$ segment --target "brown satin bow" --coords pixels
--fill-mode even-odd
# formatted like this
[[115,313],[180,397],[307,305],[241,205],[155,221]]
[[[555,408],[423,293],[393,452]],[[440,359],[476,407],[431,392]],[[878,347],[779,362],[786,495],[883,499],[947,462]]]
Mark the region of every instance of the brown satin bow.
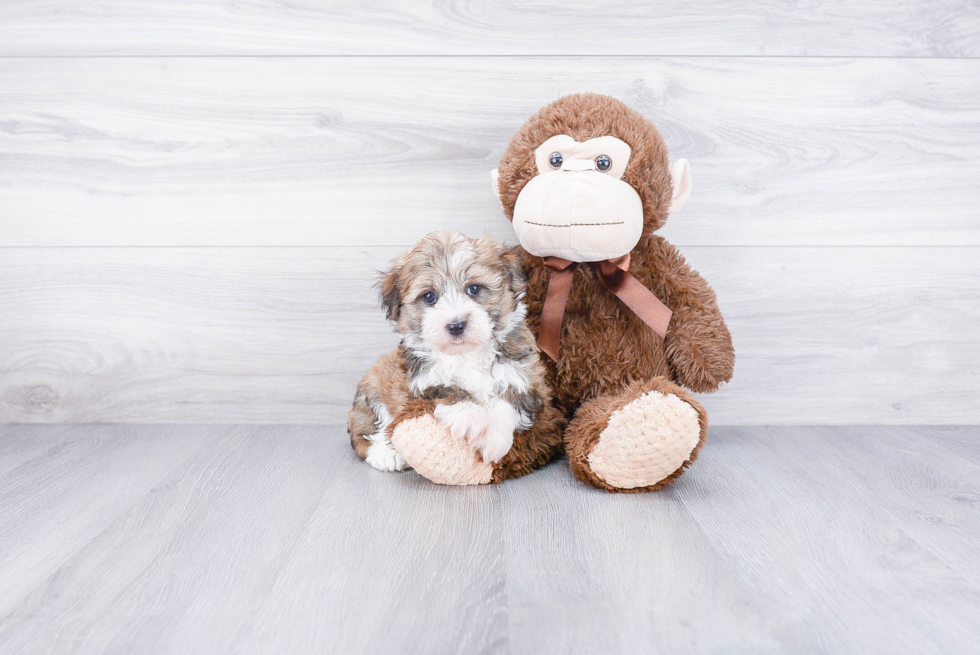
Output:
[[[588,264],[600,281],[622,301],[662,338],[665,336],[672,313],[654,294],[628,273],[630,262],[630,253],[621,257]],[[577,262],[554,257],[543,257],[544,264],[552,269],[545,301],[542,311],[538,343],[541,349],[553,359],[557,360],[564,312],[570,292]]]

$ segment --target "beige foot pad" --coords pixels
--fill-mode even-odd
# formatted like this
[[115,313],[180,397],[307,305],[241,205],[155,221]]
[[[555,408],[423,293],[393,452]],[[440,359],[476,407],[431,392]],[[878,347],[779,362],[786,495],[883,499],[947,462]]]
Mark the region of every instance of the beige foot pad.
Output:
[[674,395],[651,391],[637,398],[610,415],[607,426],[600,434],[599,441],[588,456],[588,463],[593,473],[612,486],[625,489],[650,486],[662,480],[678,469],[690,456],[700,439],[700,426],[697,411],[690,405]]
[[392,445],[415,470],[424,477],[436,483],[450,485],[465,485],[486,484],[491,481],[493,470],[492,464],[482,461],[466,441],[454,438],[445,427],[429,413],[421,416],[403,421],[394,427],[391,439]]

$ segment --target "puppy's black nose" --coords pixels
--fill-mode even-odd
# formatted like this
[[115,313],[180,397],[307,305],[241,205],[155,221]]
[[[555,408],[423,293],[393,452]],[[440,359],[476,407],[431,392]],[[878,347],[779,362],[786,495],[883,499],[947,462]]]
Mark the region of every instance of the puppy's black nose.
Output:
[[465,330],[467,325],[466,321],[457,321],[450,323],[446,326],[447,330],[451,336],[456,337],[462,335]]

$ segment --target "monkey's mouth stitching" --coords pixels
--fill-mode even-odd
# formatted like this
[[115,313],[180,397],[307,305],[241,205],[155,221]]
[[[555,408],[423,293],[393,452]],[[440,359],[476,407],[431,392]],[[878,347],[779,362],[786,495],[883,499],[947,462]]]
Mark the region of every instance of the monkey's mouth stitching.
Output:
[[624,221],[616,222],[590,223],[574,223],[566,225],[548,224],[532,222],[533,221],[525,221],[525,223],[538,226],[553,227],[561,227],[584,226],[600,226],[621,225],[625,223]]

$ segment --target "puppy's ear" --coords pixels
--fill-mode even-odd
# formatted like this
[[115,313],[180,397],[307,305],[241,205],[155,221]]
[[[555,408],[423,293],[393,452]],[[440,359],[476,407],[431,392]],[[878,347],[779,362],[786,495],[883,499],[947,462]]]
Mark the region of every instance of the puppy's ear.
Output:
[[397,321],[400,313],[401,299],[399,291],[399,278],[403,264],[403,258],[399,257],[393,262],[392,266],[387,272],[383,273],[376,286],[378,290],[382,307],[385,312],[386,318],[391,321]]
[[520,297],[524,294],[526,285],[526,277],[522,263],[517,253],[517,247],[505,249],[502,255],[502,259],[506,270],[510,278],[510,284],[515,296]]

